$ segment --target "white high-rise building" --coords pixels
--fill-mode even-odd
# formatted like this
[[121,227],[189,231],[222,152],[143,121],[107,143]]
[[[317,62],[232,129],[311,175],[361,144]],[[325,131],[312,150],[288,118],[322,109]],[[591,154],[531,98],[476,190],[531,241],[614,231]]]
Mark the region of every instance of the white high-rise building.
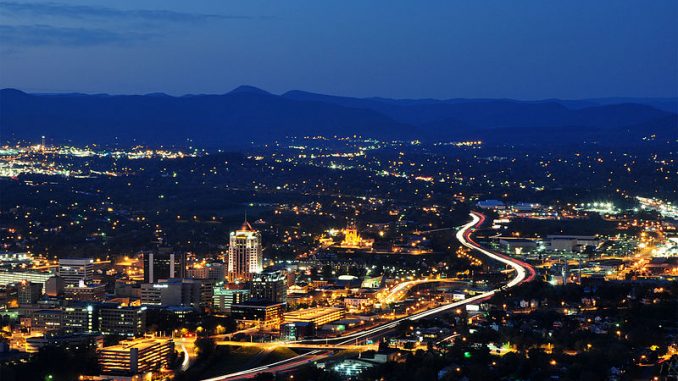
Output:
[[82,280],[86,284],[92,282],[94,271],[94,260],[91,258],[74,259],[63,258],[59,259],[58,276],[62,277],[66,286],[78,286]]
[[228,278],[230,282],[241,280],[248,280],[252,278],[253,274],[260,273],[263,268],[263,261],[261,239],[261,233],[256,231],[246,220],[239,230],[230,233],[230,241],[228,253]]

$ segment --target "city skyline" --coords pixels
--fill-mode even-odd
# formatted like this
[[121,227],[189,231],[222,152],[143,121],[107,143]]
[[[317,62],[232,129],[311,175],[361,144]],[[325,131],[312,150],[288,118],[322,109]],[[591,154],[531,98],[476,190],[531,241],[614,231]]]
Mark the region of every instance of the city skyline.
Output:
[[675,0],[468,1],[242,0],[189,2],[177,0],[0,0],[0,380],[5,381],[489,381],[636,381],[678,380],[678,4]]

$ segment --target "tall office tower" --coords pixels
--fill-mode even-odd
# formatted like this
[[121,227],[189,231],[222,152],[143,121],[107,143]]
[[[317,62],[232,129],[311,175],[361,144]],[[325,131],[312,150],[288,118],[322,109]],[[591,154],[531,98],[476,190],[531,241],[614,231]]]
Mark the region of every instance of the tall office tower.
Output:
[[157,251],[144,254],[144,283],[155,283],[160,279],[183,278],[185,277],[186,260],[185,253],[175,253],[170,251],[170,248],[159,248]]
[[93,278],[94,268],[94,262],[92,258],[72,259],[65,259],[59,259],[58,277],[62,277],[66,286],[78,286],[81,280],[86,284],[91,282]]
[[230,282],[251,279],[253,275],[261,272],[263,268],[263,262],[261,240],[261,233],[253,229],[251,225],[245,220],[240,229],[230,233],[230,241],[228,253],[228,278]]
[[254,275],[250,284],[250,294],[252,299],[259,300],[263,300],[278,303],[286,303],[286,277],[284,273],[280,271],[273,271],[271,272],[265,272]]

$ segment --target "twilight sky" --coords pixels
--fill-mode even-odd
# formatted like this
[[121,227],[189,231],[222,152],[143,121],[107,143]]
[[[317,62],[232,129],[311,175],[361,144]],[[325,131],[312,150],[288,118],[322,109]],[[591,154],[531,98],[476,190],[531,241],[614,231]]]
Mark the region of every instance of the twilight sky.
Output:
[[224,93],[241,84],[254,85],[276,93],[294,89],[349,96],[430,97],[582,98],[615,96],[658,97],[678,97],[678,1],[574,0],[553,1],[537,0],[354,1],[238,0],[189,1],[171,0],[99,0],[77,1],[58,0],[51,2],[0,1],[0,87],[15,87],[29,92],[188,93]]

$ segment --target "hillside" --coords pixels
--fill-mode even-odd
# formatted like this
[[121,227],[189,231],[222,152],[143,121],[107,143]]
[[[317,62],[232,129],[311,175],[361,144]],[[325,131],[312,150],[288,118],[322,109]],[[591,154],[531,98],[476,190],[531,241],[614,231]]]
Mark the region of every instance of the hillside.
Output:
[[572,143],[591,141],[603,143],[607,134],[621,133],[614,140],[614,144],[636,144],[645,136],[655,135],[660,139],[674,141],[678,125],[675,114],[642,104],[628,103],[583,106],[589,103],[561,103],[557,100],[534,101],[496,100],[487,99],[477,100],[404,100],[339,97],[294,91],[278,96],[253,87],[242,86],[224,95],[189,95],[177,97],[159,93],[143,95],[29,94],[13,89],[0,90],[0,129],[3,142],[19,139],[35,140],[43,134],[55,141],[69,141],[74,143],[167,144],[185,145],[189,142],[208,148],[241,147],[252,142],[263,144],[289,136],[330,135],[348,136],[356,134],[364,136],[389,139],[419,139],[432,141],[471,138],[510,143],[530,142],[536,144],[560,140]]

